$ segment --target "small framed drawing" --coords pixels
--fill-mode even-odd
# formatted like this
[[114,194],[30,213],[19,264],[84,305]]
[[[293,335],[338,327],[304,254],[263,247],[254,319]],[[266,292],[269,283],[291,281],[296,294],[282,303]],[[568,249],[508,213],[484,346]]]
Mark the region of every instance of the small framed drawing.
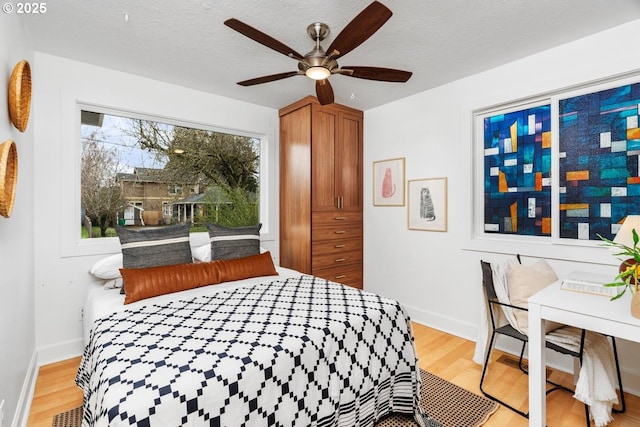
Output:
[[431,178],[411,180],[408,181],[408,228],[414,230],[437,231],[447,231],[447,177],[441,177],[439,178]]
[[404,172],[405,168],[405,158],[395,158],[373,162],[373,202],[374,206],[405,206]]

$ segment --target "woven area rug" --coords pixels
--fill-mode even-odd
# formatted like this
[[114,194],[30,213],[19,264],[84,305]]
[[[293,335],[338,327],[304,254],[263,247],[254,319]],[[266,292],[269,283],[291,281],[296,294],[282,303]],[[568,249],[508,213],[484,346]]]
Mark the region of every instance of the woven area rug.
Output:
[[[425,413],[434,420],[427,420],[429,427],[481,427],[499,407],[497,403],[469,391],[421,369],[422,389],[420,404]],[[82,422],[82,407],[55,415],[52,427],[80,427]],[[375,427],[413,427],[418,425],[411,416],[397,414],[393,414],[377,422]]]
[[78,407],[71,410],[55,415],[54,417],[52,427],[80,427],[82,423],[82,407]]
[[[420,405],[424,412],[437,423],[427,422],[429,426],[439,424],[443,427],[481,427],[499,407],[498,403],[469,391],[431,373],[421,370],[422,389],[420,399]],[[380,420],[375,427],[414,427],[419,425],[410,416],[394,414]]]

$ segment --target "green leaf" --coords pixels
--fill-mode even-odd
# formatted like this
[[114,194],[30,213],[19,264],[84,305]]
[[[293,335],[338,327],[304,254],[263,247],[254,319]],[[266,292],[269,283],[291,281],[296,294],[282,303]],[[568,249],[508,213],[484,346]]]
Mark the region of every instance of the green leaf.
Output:
[[618,299],[622,297],[622,294],[623,296],[626,290],[626,287],[625,290],[624,290],[620,293],[610,299],[610,301],[613,301]]
[[605,287],[612,287],[627,286],[628,284],[624,282],[617,282],[613,283],[609,283],[602,285]]

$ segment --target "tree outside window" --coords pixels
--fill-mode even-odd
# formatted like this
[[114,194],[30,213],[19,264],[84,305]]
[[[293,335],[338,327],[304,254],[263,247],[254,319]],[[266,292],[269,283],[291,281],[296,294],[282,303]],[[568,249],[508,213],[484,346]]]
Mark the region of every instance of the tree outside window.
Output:
[[116,224],[134,227],[162,226],[177,223],[191,222],[195,230],[205,231],[205,222],[212,222],[230,226],[251,225],[259,223],[259,139],[245,136],[124,117],[82,110],[81,139],[81,174],[82,238],[115,236],[114,228]]

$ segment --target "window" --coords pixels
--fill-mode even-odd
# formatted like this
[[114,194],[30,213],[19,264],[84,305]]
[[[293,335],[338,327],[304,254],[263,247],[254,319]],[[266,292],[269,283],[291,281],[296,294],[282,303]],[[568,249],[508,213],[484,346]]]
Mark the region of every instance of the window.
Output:
[[521,101],[476,112],[474,116],[476,181],[474,199],[475,237],[491,240],[495,235],[504,240],[595,246],[601,244],[601,238],[613,239],[627,215],[636,215],[640,210],[640,79],[636,76],[625,79],[605,81],[557,92],[541,98]]
[[149,227],[191,221],[194,231],[206,231],[205,222],[215,222],[230,226],[251,225],[260,222],[260,193],[261,139],[255,136],[230,133],[209,129],[112,114],[97,110],[81,109],[80,193],[82,217],[81,238],[114,237],[114,225]]
[[173,195],[179,194],[177,195],[179,195],[183,193],[182,187],[174,185],[170,185],[168,188],[168,194]]

